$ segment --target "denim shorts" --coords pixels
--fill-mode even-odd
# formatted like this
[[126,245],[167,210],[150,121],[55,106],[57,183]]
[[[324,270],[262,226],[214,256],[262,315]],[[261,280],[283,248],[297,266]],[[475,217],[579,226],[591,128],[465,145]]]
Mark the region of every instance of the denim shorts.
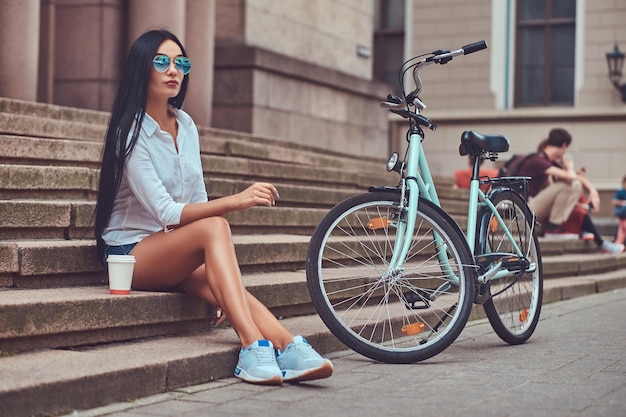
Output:
[[108,271],[107,259],[109,255],[128,255],[134,248],[138,242],[119,246],[113,246],[105,245],[104,253],[102,261],[104,268]]

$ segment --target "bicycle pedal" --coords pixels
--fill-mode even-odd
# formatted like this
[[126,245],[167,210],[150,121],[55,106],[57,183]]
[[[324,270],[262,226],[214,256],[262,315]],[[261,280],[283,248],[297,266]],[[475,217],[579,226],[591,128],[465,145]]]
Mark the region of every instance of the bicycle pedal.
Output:
[[502,261],[502,267],[510,271],[526,271],[530,265],[529,261],[525,258],[515,257],[511,257]]
[[501,262],[500,268],[509,270],[510,271],[525,271],[529,268],[530,264],[526,258],[513,255],[509,253],[489,253],[481,255],[475,257],[475,263],[481,268],[480,273],[483,274],[490,269],[491,266],[499,262]]
[[[408,291],[403,293],[403,299],[405,306],[409,309],[426,309],[430,307],[430,294],[429,294],[422,290],[417,290],[415,291]],[[423,303],[423,305],[416,305],[416,303]]]
[[480,274],[486,273],[485,271],[489,270],[491,266],[499,262],[503,262],[505,259],[510,257],[512,255],[509,253],[501,253],[493,252],[495,253],[490,253],[479,255],[475,257],[475,262],[480,268]]

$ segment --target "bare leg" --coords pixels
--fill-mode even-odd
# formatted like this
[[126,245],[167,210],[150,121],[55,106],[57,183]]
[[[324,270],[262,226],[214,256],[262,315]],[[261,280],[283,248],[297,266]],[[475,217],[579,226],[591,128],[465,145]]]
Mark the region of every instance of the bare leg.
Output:
[[[252,319],[264,338],[270,340],[276,348],[284,350],[288,344],[292,341],[293,335],[288,331],[284,327],[268,309],[263,304],[244,288]],[[192,273],[190,277],[177,286],[183,292],[207,301],[214,305],[218,305],[214,302],[210,302],[208,297],[212,296],[206,280],[206,275],[205,266],[203,265]]]
[[236,256],[228,223],[221,217],[211,217],[188,224],[168,233],[158,232],[144,239],[131,252],[136,258],[133,280],[133,288],[141,290],[164,290],[178,287],[186,293],[202,299],[223,309],[244,347],[248,346],[258,339],[268,338],[279,348],[283,348],[293,337],[280,323],[267,308],[249,293],[244,287]]
[[618,229],[615,242],[619,244],[626,244],[626,219],[618,218]]

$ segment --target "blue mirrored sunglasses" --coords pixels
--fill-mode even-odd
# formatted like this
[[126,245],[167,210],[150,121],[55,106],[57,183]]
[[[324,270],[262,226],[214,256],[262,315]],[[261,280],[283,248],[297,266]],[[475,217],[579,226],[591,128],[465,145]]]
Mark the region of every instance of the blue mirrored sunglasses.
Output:
[[[152,60],[154,67],[156,71],[162,73],[166,72],[169,67],[171,63],[171,59],[166,55],[156,55]],[[190,71],[191,66],[191,62],[189,58],[183,56],[179,56],[174,59],[174,64],[176,69],[184,75],[187,75]]]

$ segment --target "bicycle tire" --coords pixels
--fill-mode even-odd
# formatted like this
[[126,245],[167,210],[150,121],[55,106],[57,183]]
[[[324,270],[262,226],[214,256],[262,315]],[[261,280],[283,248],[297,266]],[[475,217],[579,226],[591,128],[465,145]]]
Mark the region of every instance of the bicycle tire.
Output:
[[[489,286],[490,296],[483,306],[489,321],[493,329],[502,340],[512,345],[521,344],[528,340],[535,330],[540,317],[543,294],[543,274],[541,253],[537,237],[534,231],[534,220],[524,198],[517,193],[510,190],[496,190],[489,198],[503,218],[521,250],[529,261],[536,266],[533,272],[520,272],[513,276],[499,280],[490,281]],[[494,252],[512,253],[511,243],[502,232],[492,213],[488,212],[481,220],[480,228],[481,232],[480,238],[481,253]]]
[[[332,208],[313,233],[308,249],[306,266],[307,284],[312,301],[320,317],[332,333],[349,348],[374,360],[389,363],[413,363],[427,359],[443,351],[458,337],[468,320],[473,303],[475,271],[471,252],[459,227],[442,209],[423,199],[419,201],[415,231],[412,244],[403,270],[392,276],[385,275],[393,250],[398,222],[402,222],[399,193],[386,191],[367,193],[351,197]],[[447,246],[445,255],[458,279],[458,283],[433,300],[428,300],[436,289],[449,280],[439,268],[433,232],[437,232]]]

